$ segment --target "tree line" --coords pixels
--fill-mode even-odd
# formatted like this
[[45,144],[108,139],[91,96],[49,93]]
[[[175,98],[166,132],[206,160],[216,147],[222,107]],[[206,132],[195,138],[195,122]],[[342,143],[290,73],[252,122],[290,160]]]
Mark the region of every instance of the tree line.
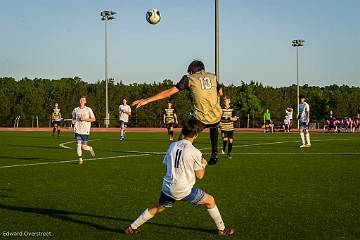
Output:
[[[63,78],[56,80],[35,78],[35,79],[24,78],[19,80],[9,77],[2,77],[0,81],[0,126],[5,127],[12,126],[17,115],[23,122],[22,126],[29,126],[31,120],[34,116],[38,116],[42,127],[46,126],[55,102],[59,103],[63,118],[71,118],[71,111],[78,105],[79,97],[84,95],[88,97],[88,106],[92,108],[97,118],[97,125],[102,126],[105,115],[105,81],[99,81],[95,83],[88,83],[78,77],[70,78]],[[297,90],[296,85],[276,88],[253,81],[249,83],[242,82],[238,85],[223,85],[224,94],[230,97],[236,114],[240,116],[240,126],[245,126],[245,119],[251,118],[254,126],[259,127],[263,113],[268,107],[272,117],[278,124],[282,121],[287,107],[292,107],[296,113],[296,96]],[[322,87],[304,85],[300,87],[300,93],[305,95],[311,107],[311,122],[323,122],[331,109],[338,118],[347,116],[356,117],[360,104],[360,87],[354,87],[333,85]],[[173,81],[167,79],[161,82],[126,84],[110,80],[108,84],[109,94],[109,109],[111,121],[111,126],[117,126],[118,107],[123,97],[127,99],[129,104],[136,99],[148,97],[173,85]],[[163,110],[167,105],[167,99],[158,102],[152,103],[137,110],[133,109],[130,126],[161,127]],[[180,119],[187,116],[191,108],[190,92],[183,91],[169,98],[173,105]]]

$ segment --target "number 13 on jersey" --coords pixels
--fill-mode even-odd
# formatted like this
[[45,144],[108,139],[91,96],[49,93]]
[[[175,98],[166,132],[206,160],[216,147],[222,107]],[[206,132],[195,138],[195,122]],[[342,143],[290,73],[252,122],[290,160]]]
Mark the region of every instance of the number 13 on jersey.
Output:
[[200,77],[199,79],[201,83],[201,87],[203,90],[207,90],[212,88],[212,84],[210,78],[208,77]]

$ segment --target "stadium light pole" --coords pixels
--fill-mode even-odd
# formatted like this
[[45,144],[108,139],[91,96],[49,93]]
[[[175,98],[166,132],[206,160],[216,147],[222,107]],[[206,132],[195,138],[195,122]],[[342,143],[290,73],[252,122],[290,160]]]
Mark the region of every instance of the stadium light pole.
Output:
[[219,17],[218,4],[218,0],[215,0],[215,74],[219,82]]
[[102,11],[100,14],[102,18],[101,19],[105,24],[105,71],[106,95],[106,106],[105,121],[105,125],[107,129],[109,126],[109,120],[108,101],[108,55],[107,32],[107,22],[110,20],[112,20],[116,17],[112,16],[116,14],[116,12],[105,10],[107,11]]
[[[297,116],[299,116],[299,82],[299,56],[298,52],[299,47],[303,46],[305,41],[300,39],[297,39],[292,41],[292,46],[295,47],[296,47],[296,70],[297,88]],[[297,121],[297,127],[299,130],[299,118]]]

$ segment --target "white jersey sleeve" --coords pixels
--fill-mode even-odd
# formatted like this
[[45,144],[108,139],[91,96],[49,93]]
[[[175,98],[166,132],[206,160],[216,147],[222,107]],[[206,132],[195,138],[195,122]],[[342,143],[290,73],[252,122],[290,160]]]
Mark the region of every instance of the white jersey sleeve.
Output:
[[194,171],[200,171],[204,169],[202,162],[202,154],[198,149],[194,148],[194,150],[192,154],[192,157],[194,161]]
[[310,107],[308,103],[305,103],[305,112],[308,113],[310,112]]

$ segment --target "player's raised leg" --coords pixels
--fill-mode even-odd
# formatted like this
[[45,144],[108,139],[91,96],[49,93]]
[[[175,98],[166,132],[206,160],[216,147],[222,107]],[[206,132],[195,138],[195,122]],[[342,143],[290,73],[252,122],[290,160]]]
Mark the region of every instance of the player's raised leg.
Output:
[[83,144],[82,147],[83,150],[88,151],[89,151],[93,158],[94,156],[95,158],[95,153],[92,146],[86,145],[88,144]]

